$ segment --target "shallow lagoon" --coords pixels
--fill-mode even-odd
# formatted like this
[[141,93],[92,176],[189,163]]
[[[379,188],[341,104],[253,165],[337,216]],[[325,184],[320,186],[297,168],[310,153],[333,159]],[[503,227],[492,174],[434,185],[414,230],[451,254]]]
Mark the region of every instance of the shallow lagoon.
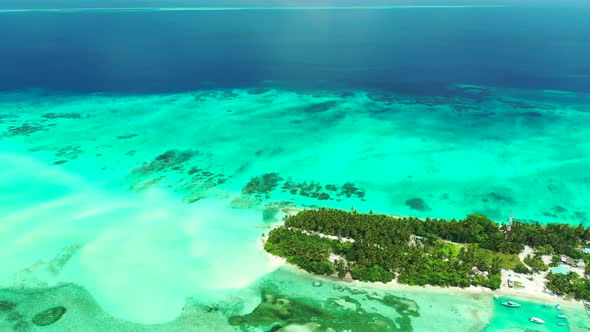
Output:
[[[91,314],[73,308],[55,327],[75,326],[92,314],[114,316],[107,321],[133,330],[141,327],[118,319],[153,324],[164,330],[176,325],[222,330],[246,326],[250,329],[271,328],[267,314],[252,313],[268,291],[298,308],[292,316],[280,316],[282,308],[269,310],[272,318],[284,325],[304,325],[311,312],[320,308],[327,321],[314,321],[322,327],[341,313],[343,321],[358,319],[359,326],[388,326],[394,330],[410,324],[416,332],[436,325],[438,330],[480,330],[488,324],[493,305],[491,297],[466,295],[378,290],[380,296],[389,295],[404,298],[420,307],[419,315],[394,318],[396,310],[367,298],[367,286],[353,286],[363,290],[347,298],[333,299],[343,286],[324,280],[322,288],[313,288],[313,279],[288,269],[273,270],[277,267],[260,249],[261,234],[282,217],[281,209],[291,206],[326,206],[407,215],[459,218],[474,212],[484,213],[502,223],[513,210],[519,219],[589,224],[583,208],[588,205],[587,178],[590,118],[584,94],[520,91],[473,86],[453,86],[448,96],[411,96],[372,91],[298,91],[270,88],[195,91],[190,93],[155,95],[56,95],[34,90],[0,95],[2,147],[0,170],[2,197],[2,243],[12,243],[2,253],[1,287],[7,289],[37,289],[71,282],[89,291],[70,286],[44,291],[77,307],[78,300],[93,307]],[[519,322],[494,307],[495,317],[486,329],[530,328],[528,321]],[[30,295],[12,295],[32,312],[16,311],[26,318],[46,304]],[[584,312],[580,312],[572,327],[587,326]],[[361,316],[350,315],[351,305]],[[73,311],[82,318],[72,322]]]
[[[590,145],[588,97],[580,94],[537,93],[468,86],[454,86],[451,96],[409,96],[370,91],[296,91],[262,88],[243,90],[203,90],[185,94],[112,96],[108,95],[44,95],[36,93],[2,94],[2,144],[7,158],[24,155],[52,166],[50,170],[75,173],[90,182],[140,192],[152,187],[167,188],[188,203],[207,197],[236,199],[251,178],[277,172],[276,190],[252,195],[253,205],[287,200],[305,206],[319,205],[409,215],[459,218],[478,211],[502,223],[514,210],[516,218],[543,222],[560,221],[574,224],[589,222],[586,208],[590,202],[586,192]],[[321,186],[318,192],[329,194],[316,199],[291,191],[295,186],[300,188],[304,182]],[[341,187],[349,183],[364,194],[338,195]]]

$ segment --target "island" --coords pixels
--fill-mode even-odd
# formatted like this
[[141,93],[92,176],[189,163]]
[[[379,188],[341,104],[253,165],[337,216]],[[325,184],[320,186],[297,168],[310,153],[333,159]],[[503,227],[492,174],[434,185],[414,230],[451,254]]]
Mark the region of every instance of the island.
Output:
[[523,279],[533,281],[533,275],[542,276],[541,288],[546,292],[578,300],[590,300],[590,249],[585,248],[590,241],[590,228],[557,223],[545,225],[515,221],[508,224],[499,224],[480,214],[472,214],[461,220],[403,217],[380,214],[324,208],[302,210],[286,215],[283,224],[271,230],[265,239],[264,248],[268,253],[285,258],[287,262],[295,265],[313,274],[335,276],[343,279],[386,283],[396,279],[399,284],[456,287],[482,286],[493,290],[500,288],[504,280],[509,287],[524,287],[515,277],[531,275]]

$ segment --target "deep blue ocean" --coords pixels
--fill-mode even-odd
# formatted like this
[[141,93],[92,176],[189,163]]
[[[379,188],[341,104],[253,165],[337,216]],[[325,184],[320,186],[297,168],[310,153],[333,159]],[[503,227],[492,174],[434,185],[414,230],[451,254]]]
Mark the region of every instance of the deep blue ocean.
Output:
[[553,89],[590,92],[590,6],[513,6],[498,8],[401,9],[383,10],[297,10],[138,12],[85,12],[76,14],[37,12],[12,13],[0,15],[0,90],[14,90],[32,88],[78,92],[129,92],[140,93],[188,91],[203,88],[236,88],[256,85],[266,80],[291,88],[338,88],[379,89],[416,94],[436,94],[450,84],[461,83],[525,89]]

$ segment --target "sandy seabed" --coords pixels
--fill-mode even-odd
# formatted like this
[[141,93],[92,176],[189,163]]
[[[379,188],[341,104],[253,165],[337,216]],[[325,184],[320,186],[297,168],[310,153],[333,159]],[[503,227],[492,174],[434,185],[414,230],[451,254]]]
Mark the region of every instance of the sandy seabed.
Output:
[[[322,206],[403,215],[461,218],[470,213],[483,213],[501,222],[513,211],[518,219],[588,224],[588,182],[586,170],[590,167],[590,114],[583,106],[588,96],[539,92],[502,91],[489,87],[457,86],[455,96],[403,96],[373,91],[294,91],[271,89],[206,90],[172,95],[71,95],[32,91],[0,94],[0,241],[5,244],[0,252],[0,287],[31,311],[18,313],[28,319],[47,303],[30,294],[80,294],[98,314],[144,324],[165,324],[206,314],[212,304],[223,306],[205,321],[227,327],[228,317],[250,313],[260,302],[260,284],[291,280],[296,287],[284,287],[288,296],[303,294],[318,301],[334,296],[331,291],[319,292],[311,286],[313,277],[296,275],[262,253],[259,245],[262,234],[281,218],[281,208]],[[463,329],[459,317],[473,326],[485,326],[492,316],[490,295],[460,295],[454,290],[402,288],[396,284],[387,290],[404,293],[421,307],[420,318],[411,318],[416,331],[430,324]],[[311,183],[329,197],[303,195],[303,187]],[[328,185],[343,189],[350,183],[356,190],[352,196],[328,191]],[[389,312],[372,302],[361,302],[366,311]],[[54,328],[75,325],[64,317]]]

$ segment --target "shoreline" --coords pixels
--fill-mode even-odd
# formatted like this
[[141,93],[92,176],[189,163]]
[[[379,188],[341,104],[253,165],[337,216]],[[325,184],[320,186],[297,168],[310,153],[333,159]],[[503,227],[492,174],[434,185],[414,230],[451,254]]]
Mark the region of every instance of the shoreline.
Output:
[[[313,277],[346,284],[353,284],[365,287],[375,287],[380,289],[395,290],[405,292],[415,292],[454,293],[468,295],[489,295],[493,299],[496,294],[500,297],[519,298],[533,302],[542,303],[552,305],[558,304],[572,308],[577,307],[585,310],[583,301],[538,291],[539,290],[522,288],[520,289],[508,287],[504,280],[505,274],[512,274],[519,278],[521,275],[509,270],[502,269],[502,283],[499,289],[493,290],[483,287],[478,287],[472,286],[464,288],[456,287],[442,287],[430,285],[426,285],[422,286],[401,284],[395,279],[387,283],[375,282],[366,282],[355,280],[349,280],[341,279],[334,275],[330,276],[316,275],[306,271],[293,264],[288,263],[285,258],[268,253],[264,248],[264,244],[267,238],[267,232],[261,240],[261,244],[260,248],[265,254],[273,266],[273,270],[285,266],[291,269]],[[300,207],[292,207],[284,208],[282,212],[286,215],[293,215],[305,209]],[[274,224],[270,227],[269,231],[283,224],[282,221]],[[395,218],[405,218],[409,216],[386,214]],[[546,288],[544,282],[542,288]]]
[[282,268],[286,268],[294,272],[304,275],[310,279],[320,279],[326,281],[361,287],[371,288],[375,288],[380,290],[395,291],[407,293],[434,293],[450,295],[458,294],[456,295],[470,296],[477,300],[482,296],[489,296],[489,301],[495,301],[494,296],[498,295],[500,300],[503,298],[520,299],[552,306],[559,304],[563,307],[585,310],[583,302],[579,300],[571,299],[543,293],[539,293],[525,292],[504,286],[496,290],[492,290],[487,288],[471,286],[466,288],[454,287],[441,287],[429,285],[422,286],[401,284],[395,279],[388,283],[374,282],[374,283],[355,280],[346,280],[333,276],[315,275],[287,262],[284,258],[273,255],[265,251],[268,258],[272,263],[274,269]]
[[387,283],[375,282],[365,282],[357,280],[349,280],[341,279],[336,276],[315,275],[287,262],[285,258],[268,253],[264,248],[264,244],[267,238],[266,235],[259,241],[259,247],[267,259],[273,271],[279,268],[286,268],[294,272],[299,273],[310,279],[319,279],[332,282],[362,287],[377,288],[375,289],[412,293],[423,293],[454,294],[474,297],[489,296],[491,301],[495,301],[494,297],[497,295],[499,299],[506,298],[527,300],[533,302],[547,304],[552,307],[559,303],[563,307],[585,310],[584,303],[580,300],[570,299],[546,293],[541,293],[531,290],[510,288],[506,286],[504,282],[499,289],[493,290],[483,287],[478,287],[472,286],[464,288],[456,287],[442,287],[430,285],[426,285],[422,286],[414,285],[401,284],[395,279]]

